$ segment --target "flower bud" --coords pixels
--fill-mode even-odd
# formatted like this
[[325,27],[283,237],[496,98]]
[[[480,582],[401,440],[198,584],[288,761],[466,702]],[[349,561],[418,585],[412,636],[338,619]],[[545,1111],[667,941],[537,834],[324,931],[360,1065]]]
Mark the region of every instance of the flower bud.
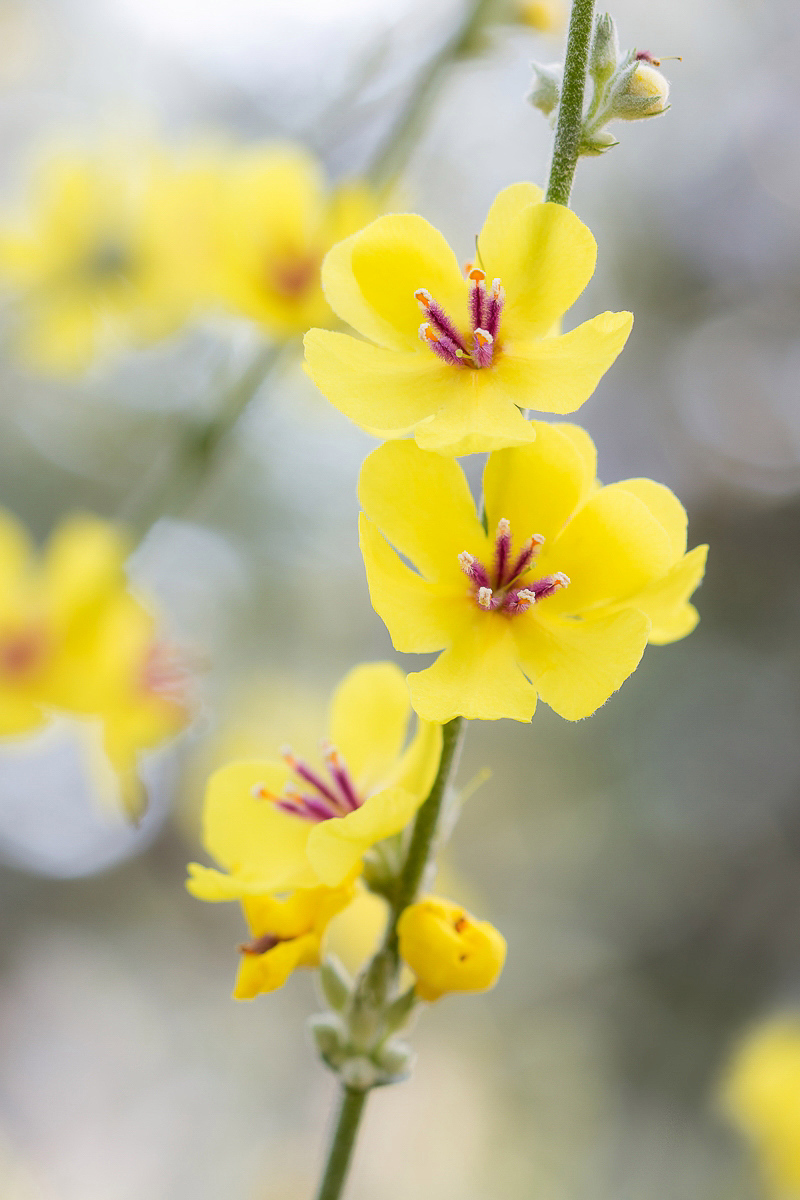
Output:
[[384,1074],[383,1082],[398,1082],[409,1075],[414,1058],[414,1054],[410,1046],[405,1042],[399,1039],[391,1039],[381,1047],[375,1056],[375,1062]]
[[380,1069],[368,1058],[360,1056],[347,1059],[341,1066],[340,1075],[344,1085],[355,1090],[368,1090],[381,1081]]
[[535,62],[532,65],[534,76],[531,89],[526,98],[530,104],[540,110],[545,116],[549,116],[557,109],[560,99],[562,68],[560,64],[541,65]]
[[664,112],[668,106],[670,86],[665,76],[647,61],[637,61],[621,78],[612,98],[612,116],[623,119],[632,120],[658,115]]
[[619,144],[617,139],[607,130],[601,129],[594,133],[584,135],[580,148],[580,154],[590,156],[596,156],[605,152],[614,146]]
[[479,922],[461,907],[442,898],[429,896],[405,909],[398,923],[399,948],[401,956],[416,975],[416,991],[422,999],[432,1002],[449,992],[471,992],[488,990],[497,982],[505,960],[506,941],[489,922]]
[[620,56],[620,51],[616,26],[612,17],[608,13],[598,16],[590,53],[589,66],[589,72],[597,85],[601,85],[612,75],[618,64]]
[[347,1044],[347,1031],[338,1017],[333,1014],[326,1013],[313,1016],[309,1020],[309,1026],[318,1051],[326,1063],[336,1070],[346,1052]]
[[328,955],[320,968],[320,984],[325,999],[335,1012],[341,1012],[345,1007],[352,991],[352,980],[343,965],[335,955]]

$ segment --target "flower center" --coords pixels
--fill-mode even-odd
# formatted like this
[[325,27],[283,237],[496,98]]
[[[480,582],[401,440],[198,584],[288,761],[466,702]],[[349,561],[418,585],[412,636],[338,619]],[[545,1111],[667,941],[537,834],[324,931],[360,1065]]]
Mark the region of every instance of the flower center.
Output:
[[255,938],[248,942],[240,944],[238,948],[241,954],[251,956],[258,956],[266,953],[273,949],[283,941],[289,941],[294,939],[288,938],[281,938],[275,935],[268,933]]
[[524,613],[535,604],[569,585],[569,578],[561,572],[532,579],[533,564],[545,540],[541,534],[533,534],[514,555],[510,522],[504,518],[498,522],[492,566],[488,568],[466,550],[459,555],[461,569],[470,581],[472,594],[479,606],[488,611],[500,611],[509,615]]
[[46,640],[43,633],[35,628],[13,634],[0,643],[0,674],[16,680],[32,673],[41,663],[46,647]]
[[464,338],[454,322],[426,288],[419,288],[415,293],[415,298],[428,319],[419,326],[419,337],[442,360],[455,365],[476,368],[488,367],[492,365],[505,295],[500,279],[495,279],[487,291],[485,272],[478,267],[467,263],[466,272],[470,281],[469,310],[471,334]]
[[286,783],[280,796],[275,796],[268,792],[264,785],[256,785],[252,792],[256,798],[270,798],[283,811],[315,823],[338,817],[343,817],[356,810],[363,804],[366,797],[360,796],[342,757],[334,745],[328,741],[323,741],[321,745],[327,774],[319,773],[293,755],[290,747],[283,747],[282,757],[292,771],[294,777]]
[[317,256],[309,255],[305,257],[285,257],[269,265],[268,272],[272,284],[279,293],[288,299],[298,299],[313,285],[319,276],[320,260]]

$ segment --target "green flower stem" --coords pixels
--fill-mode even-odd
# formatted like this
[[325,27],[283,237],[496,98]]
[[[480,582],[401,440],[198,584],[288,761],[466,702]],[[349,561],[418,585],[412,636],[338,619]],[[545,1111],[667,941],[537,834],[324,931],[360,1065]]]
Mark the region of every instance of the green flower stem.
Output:
[[593,23],[594,0],[573,0],[567,42],[562,91],[556,127],[553,154],[546,197],[547,201],[568,205],[578,158],[582,132],[584,95]]
[[339,1200],[346,1179],[353,1153],[357,1134],[368,1092],[347,1087],[342,1087],[339,1112],[324,1175],[317,1194],[317,1200]]
[[369,175],[374,184],[379,187],[390,184],[402,170],[424,125],[426,117],[437,97],[452,62],[466,52],[488,19],[495,0],[470,0],[460,23],[450,38],[426,67],[414,86],[410,100],[391,129],[370,168]]

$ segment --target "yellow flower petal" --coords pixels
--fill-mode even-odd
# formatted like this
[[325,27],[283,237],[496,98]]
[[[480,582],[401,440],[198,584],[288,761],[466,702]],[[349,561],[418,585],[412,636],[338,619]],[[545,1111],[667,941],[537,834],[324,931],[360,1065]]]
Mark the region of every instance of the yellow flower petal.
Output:
[[489,531],[493,533],[500,518],[508,518],[517,547],[533,534],[540,533],[548,542],[558,535],[589,492],[595,477],[594,468],[593,445],[587,435],[580,441],[572,431],[578,428],[533,421],[536,439],[530,446],[496,452],[490,456],[483,475],[484,493]]
[[215,772],[209,780],[204,810],[203,837],[205,848],[224,868],[244,881],[261,883],[263,892],[313,885],[317,881],[308,867],[305,852],[311,826],[308,822],[279,810],[269,799],[254,796],[254,790],[263,786],[271,795],[279,795],[289,776],[289,769],[285,764],[265,761],[250,761],[231,764]]
[[418,331],[422,318],[415,297],[417,289],[426,288],[457,321],[466,320],[468,288],[455,256],[442,234],[423,218],[414,214],[388,214],[377,219],[364,229],[334,246],[324,260],[322,270],[323,289],[329,304],[336,314],[363,335],[380,345],[396,349],[412,349],[418,346]]
[[485,991],[494,986],[502,970],[506,954],[506,940],[490,923],[477,921],[460,906],[435,896],[428,896],[406,908],[397,923],[401,958],[415,971],[417,992],[422,999],[432,1002],[448,993]]
[[[448,644],[451,634],[451,613],[453,604],[457,599],[454,587],[426,582],[400,559],[374,524],[362,513],[359,518],[359,535],[372,605],[389,630],[394,648],[400,652],[423,652],[437,650]],[[465,594],[462,586],[460,599]]]
[[437,773],[441,755],[442,739],[442,730],[439,724],[429,722],[419,718],[414,738],[386,782],[400,787],[421,797],[427,797]]
[[367,431],[380,438],[402,437],[452,398],[458,390],[458,372],[419,344],[419,352],[398,352],[360,341],[348,335],[319,329],[311,329],[304,338],[307,369],[313,381],[334,407]]
[[368,791],[385,779],[399,757],[405,743],[411,712],[410,698],[404,672],[394,662],[361,664],[349,672],[336,688],[331,702],[330,739],[342,754],[359,789]]
[[570,585],[546,601],[548,617],[556,613],[581,613],[593,607],[619,603],[633,596],[668,570],[673,560],[670,539],[664,528],[642,501],[625,487],[616,484],[602,488],[592,495],[557,538],[544,546],[538,564],[543,574],[562,570],[570,579]]
[[260,879],[248,882],[235,875],[229,875],[215,869],[191,862],[188,866],[189,877],[185,885],[188,892],[196,898],[209,902],[225,902],[242,899],[249,896],[263,895],[264,885]]
[[403,830],[411,820],[425,798],[411,793],[402,788],[392,787],[375,794],[367,799],[360,808],[342,818],[335,818],[321,822],[312,828],[307,847],[308,860],[322,882],[331,888],[341,884],[357,866],[365,851],[374,844]]
[[561,205],[541,202],[541,190],[530,183],[517,183],[501,192],[493,203],[479,237],[480,262],[489,280],[499,276],[506,291],[506,304],[502,317],[503,338],[543,336],[563,313],[567,311],[582,292],[593,274],[597,249],[593,235],[571,210]]
[[607,312],[599,315],[566,334],[535,340],[510,340],[491,371],[520,405],[540,411],[562,414],[574,412],[589,398],[603,375],[615,361],[625,344],[633,324],[632,314]]
[[44,582],[50,596],[50,608],[52,617],[62,624],[96,616],[97,605],[109,599],[124,582],[123,568],[128,546],[118,530],[107,522],[89,517],[74,517],[63,522],[51,536],[46,549],[43,565]]
[[422,449],[453,457],[476,453],[490,452],[509,446],[523,445],[533,441],[534,433],[530,423],[520,412],[517,403],[526,403],[525,396],[509,393],[501,374],[491,370],[470,370],[449,367],[453,379],[452,396],[447,403],[426,420],[415,426],[414,433],[417,444]]
[[260,955],[242,954],[232,997],[238,1000],[251,1000],[260,994],[272,992],[285,984],[292,972],[300,965],[317,965],[319,952],[319,940],[313,935],[309,935],[280,943],[268,952]]
[[641,611],[626,609],[617,613],[574,619],[531,618],[514,623],[514,635],[519,656],[541,699],[560,715],[570,721],[588,716],[601,706],[637,667],[647,643],[651,622]]
[[365,512],[378,526],[394,546],[404,555],[430,580],[455,579],[460,576],[458,554],[466,549],[480,558],[486,553],[487,539],[476,513],[473,499],[464,473],[453,459],[423,452],[412,441],[387,442],[370,454],[362,465],[358,488],[359,500]]
[[668,644],[685,636],[693,630],[699,619],[696,609],[687,601],[699,585],[704,575],[708,546],[700,545],[684,556],[661,578],[636,595],[631,602],[647,614],[652,622],[650,642],[654,644]]
[[519,655],[511,631],[511,623],[502,618],[476,610],[469,633],[463,633],[425,671],[410,674],[408,678],[413,707],[422,718],[443,724],[457,716],[478,720],[509,718],[524,722],[530,721],[536,708],[536,690],[524,676],[518,664]]
[[677,559],[686,552],[688,518],[684,507],[672,491],[667,487],[647,478],[637,478],[622,481],[616,485],[631,492],[646,504],[650,511],[660,522],[669,536],[673,556]]

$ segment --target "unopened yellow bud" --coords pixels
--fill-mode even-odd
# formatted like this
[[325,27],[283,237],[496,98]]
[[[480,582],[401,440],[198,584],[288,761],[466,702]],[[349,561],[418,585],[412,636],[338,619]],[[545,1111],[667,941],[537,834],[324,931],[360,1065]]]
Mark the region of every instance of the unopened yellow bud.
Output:
[[566,6],[563,0],[521,0],[519,7],[519,18],[521,22],[530,26],[537,31],[547,33],[559,33],[564,27],[566,23]]
[[795,1015],[776,1018],[750,1032],[742,1041],[734,1053],[722,1091],[722,1100],[728,1115],[754,1146],[769,1188],[775,1194],[791,1195],[800,1193],[800,1017]]
[[506,940],[490,923],[477,921],[460,906],[439,897],[430,896],[406,908],[398,923],[399,947],[401,956],[416,976],[416,991],[422,999],[433,1002],[448,992],[485,991],[494,986],[502,970],[506,953]]
[[664,112],[668,105],[670,85],[665,76],[653,66],[646,62],[639,62],[628,83],[625,94],[627,98],[642,101],[650,100],[650,103],[629,111],[621,110],[616,114],[624,118],[633,119],[643,116],[652,116]]

